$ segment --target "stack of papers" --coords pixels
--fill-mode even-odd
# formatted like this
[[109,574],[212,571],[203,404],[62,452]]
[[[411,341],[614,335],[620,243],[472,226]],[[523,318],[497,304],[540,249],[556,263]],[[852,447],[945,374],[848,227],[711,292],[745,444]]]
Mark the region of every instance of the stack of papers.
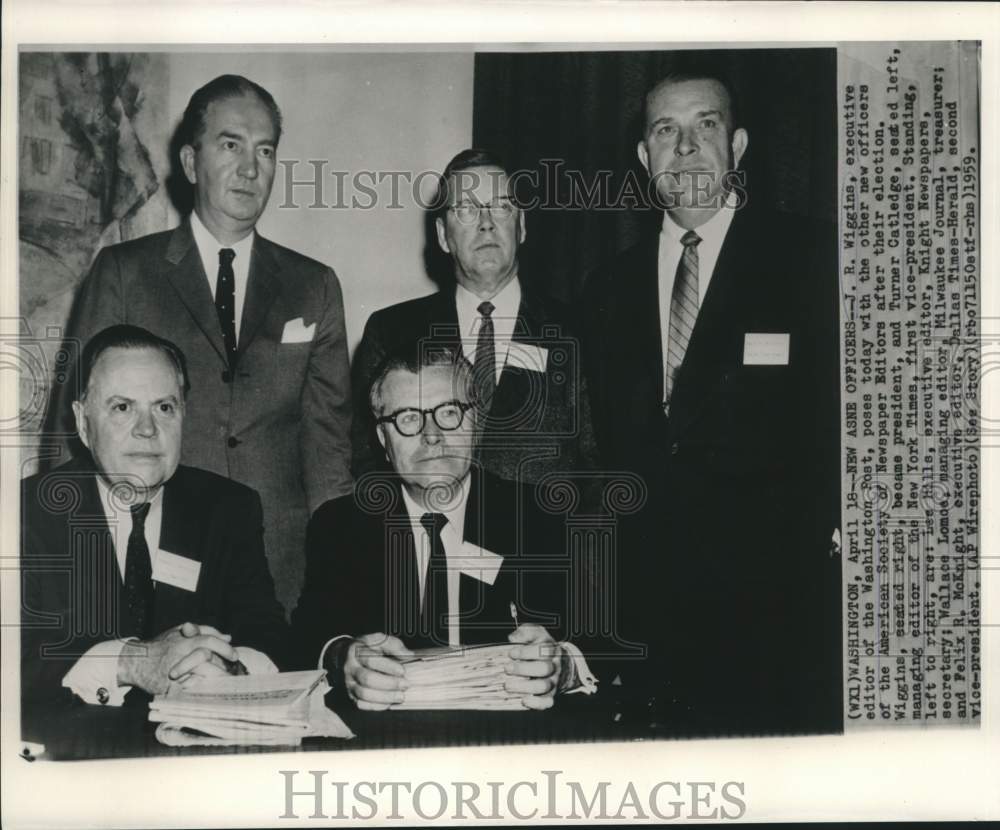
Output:
[[322,670],[222,677],[205,679],[185,687],[173,686],[167,693],[156,696],[150,704],[149,720],[160,724],[155,735],[161,743],[174,746],[207,745],[299,745],[303,737],[314,736],[349,738],[354,736],[340,718],[326,707],[324,697],[329,688]]
[[394,704],[389,708],[403,710],[523,710],[522,694],[508,692],[504,687],[505,681],[511,678],[506,669],[510,664],[509,652],[513,646],[509,643],[454,649],[432,649],[414,652],[414,657],[402,660],[408,685],[403,702]]

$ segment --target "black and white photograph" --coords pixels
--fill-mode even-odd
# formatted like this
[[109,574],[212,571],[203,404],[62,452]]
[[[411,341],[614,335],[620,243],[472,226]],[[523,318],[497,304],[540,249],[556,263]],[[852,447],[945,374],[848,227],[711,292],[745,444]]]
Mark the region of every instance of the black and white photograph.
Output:
[[[858,42],[814,33],[796,40],[679,39],[654,7],[643,41],[597,30],[589,41],[422,37],[419,42],[238,35],[36,38],[30,26],[4,49],[4,280],[3,419],[4,760],[22,780],[117,768],[124,777],[83,789],[77,819],[61,807],[54,825],[76,825],[121,787],[130,791],[128,811],[89,820],[105,827],[407,819],[479,824],[485,821],[945,817],[883,811],[888,791],[861,768],[900,747],[985,760],[992,723],[985,677],[997,658],[988,603],[991,550],[980,525],[982,479],[992,435],[985,380],[1000,334],[991,319],[992,146],[997,19],[983,14],[980,32]],[[802,756],[801,776],[854,775],[872,810],[852,810],[831,789],[787,807],[779,772]],[[238,807],[198,813],[193,802],[152,813],[140,790],[161,775],[173,785],[245,794]],[[996,784],[954,808],[965,818],[997,815]],[[21,827],[44,820],[47,805],[17,803]],[[990,763],[970,764],[969,780],[989,780]]]

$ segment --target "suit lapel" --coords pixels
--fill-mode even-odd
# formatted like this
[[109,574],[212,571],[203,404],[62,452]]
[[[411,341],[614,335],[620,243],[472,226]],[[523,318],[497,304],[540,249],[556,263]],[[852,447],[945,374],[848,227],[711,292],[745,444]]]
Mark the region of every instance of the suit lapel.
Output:
[[[499,510],[507,506],[496,504],[501,493],[489,485],[489,481],[478,467],[472,467],[469,496],[466,505],[464,541],[505,557],[513,551],[512,543],[505,543],[508,534],[516,531],[513,511],[506,514],[508,521],[498,522],[490,521],[490,514],[504,516]],[[459,576],[460,635],[462,644],[473,644],[496,637],[495,625],[510,612],[503,607],[508,595],[500,588],[504,583],[504,575],[507,564],[506,559],[492,586],[464,573]],[[478,620],[487,627],[480,631],[475,626]]]
[[190,227],[190,221],[187,217],[174,231],[168,243],[166,254],[166,277],[175,290],[180,300],[217,354],[223,364],[228,365],[220,326],[215,308],[215,304],[201,258]]
[[[207,530],[208,514],[204,500],[194,498],[188,488],[184,486],[182,469],[164,485],[159,550],[202,563],[202,552]],[[203,564],[195,592],[164,583],[157,583],[155,604],[156,630],[160,631],[189,617],[196,607],[195,598],[204,586],[205,573]]]
[[[280,272],[271,243],[255,232],[245,301],[242,316],[238,346],[238,356],[247,350],[260,329],[275,300],[281,292],[282,286],[279,276]],[[305,320],[306,325],[311,321]]]
[[81,482],[81,502],[74,514],[82,519],[72,531],[74,538],[70,546],[81,560],[75,562],[75,578],[83,578],[82,590],[99,598],[103,597],[114,598],[111,603],[101,608],[104,603],[99,601],[93,612],[99,615],[98,629],[115,637],[127,636],[133,632],[132,625],[124,594],[123,574],[118,564],[116,551],[97,483],[97,472],[88,459],[80,463],[79,467],[85,474]]
[[618,319],[612,322],[611,331],[628,333],[618,345],[622,349],[619,360],[609,368],[612,372],[633,371],[632,367],[636,367],[640,374],[648,377],[655,392],[656,402],[662,401],[665,369],[662,351],[658,270],[659,266],[659,233],[642,243],[636,254],[633,274],[620,273],[616,275],[618,281],[627,285],[631,283],[632,288],[615,292],[623,300],[617,311]]
[[748,273],[746,263],[739,261],[754,244],[752,228],[744,215],[738,212],[733,218],[714,270],[692,334],[689,346],[677,377],[671,408],[671,422],[674,429],[681,429],[696,418],[701,410],[720,389],[723,377],[734,368],[734,362],[740,355],[740,340],[744,334],[741,318],[745,303],[742,297],[747,288],[742,277]]
[[428,306],[429,316],[424,322],[423,330],[418,337],[429,339],[433,343],[440,345],[447,345],[461,349],[463,338],[468,337],[469,333],[460,331],[454,291],[439,291]]
[[396,491],[395,498],[384,516],[384,521],[377,523],[381,528],[383,536],[378,545],[378,553],[384,566],[378,589],[382,592],[385,604],[380,625],[384,625],[388,631],[407,641],[413,640],[419,630],[420,620],[420,597],[416,550],[420,540],[416,538],[401,492],[401,482],[397,479],[393,485]]
[[[501,425],[506,419],[515,418],[517,425],[524,429],[532,429],[537,421],[526,417],[529,413],[524,412],[525,402],[539,399],[536,371],[514,364],[509,353],[501,373],[490,411],[490,418]],[[517,318],[511,338],[512,348],[516,349],[518,344],[535,348],[545,348],[538,345],[547,318],[539,297],[522,285],[522,295]],[[547,367],[540,367],[543,374],[547,372]],[[542,413],[540,409],[537,414],[540,419]]]

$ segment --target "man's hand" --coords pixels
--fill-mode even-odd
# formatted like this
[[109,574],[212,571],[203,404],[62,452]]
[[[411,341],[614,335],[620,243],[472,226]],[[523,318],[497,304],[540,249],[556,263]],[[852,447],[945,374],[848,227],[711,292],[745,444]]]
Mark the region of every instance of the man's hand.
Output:
[[359,709],[372,710],[384,710],[394,703],[402,702],[407,685],[404,668],[397,658],[413,656],[398,638],[380,633],[373,633],[354,640],[348,648],[343,670],[346,690]]
[[509,692],[523,694],[522,701],[527,708],[539,710],[551,708],[564,666],[565,655],[549,634],[543,627],[531,624],[520,625],[507,639],[515,644],[510,653],[510,664],[506,670],[511,676],[504,685]]
[[165,693],[172,683],[195,677],[207,677],[230,673],[228,664],[239,664],[239,655],[229,642],[231,638],[211,626],[187,622],[167,630],[151,640],[126,643],[118,660],[118,685],[136,686],[152,694]]

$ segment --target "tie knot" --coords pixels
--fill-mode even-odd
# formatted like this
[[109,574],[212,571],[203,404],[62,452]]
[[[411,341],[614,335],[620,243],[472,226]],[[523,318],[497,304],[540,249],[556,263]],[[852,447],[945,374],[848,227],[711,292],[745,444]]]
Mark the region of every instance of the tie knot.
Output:
[[477,309],[483,317],[489,318],[493,311],[494,311],[495,307],[490,301],[485,301],[480,303]]
[[447,518],[442,513],[433,513],[429,512],[422,515],[420,522],[428,534],[433,538],[439,538],[441,531],[447,522]]
[[686,248],[694,247],[700,243],[701,239],[693,230],[689,230],[682,236],[681,241],[682,245]]
[[151,506],[149,502],[144,502],[140,504],[134,504],[130,506],[130,510],[132,518],[133,526],[143,527]]
[[231,248],[224,248],[219,250],[219,259],[220,265],[225,266],[231,265],[237,253]]

